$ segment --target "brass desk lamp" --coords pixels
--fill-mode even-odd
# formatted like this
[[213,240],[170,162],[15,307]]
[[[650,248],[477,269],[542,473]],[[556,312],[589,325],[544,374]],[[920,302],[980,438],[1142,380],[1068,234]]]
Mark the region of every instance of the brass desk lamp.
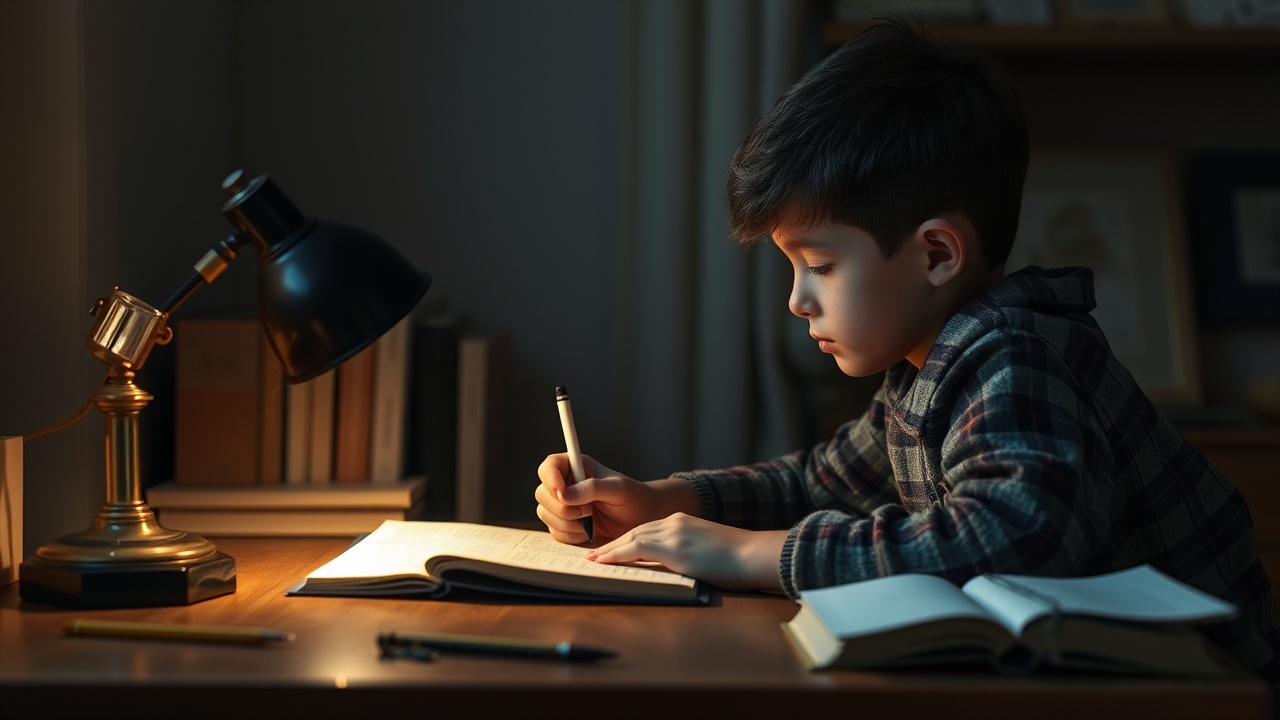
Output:
[[106,419],[106,501],[89,529],[66,535],[41,547],[19,568],[19,588],[22,599],[79,608],[133,607],[188,604],[236,591],[235,560],[198,535],[163,528],[144,502],[138,460],[138,414],[153,397],[133,382],[154,345],[165,345],[173,338],[168,316],[200,286],[213,281],[247,243],[259,253],[257,284],[258,308],[268,343],[282,362],[288,383],[299,383],[314,378],[358,353],[407,315],[425,294],[431,281],[384,240],[361,229],[304,216],[270,179],[263,175],[247,182],[238,170],[222,182],[231,197],[221,209],[236,231],[203,257],[186,283],[159,309],[117,288],[93,307],[95,321],[85,341],[93,354],[109,366],[106,379],[81,413],[49,431],[72,424],[96,404]]

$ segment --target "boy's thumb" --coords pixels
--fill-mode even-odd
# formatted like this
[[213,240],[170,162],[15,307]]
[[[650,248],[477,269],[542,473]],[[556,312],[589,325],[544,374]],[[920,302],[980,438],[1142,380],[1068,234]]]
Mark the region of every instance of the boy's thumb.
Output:
[[580,483],[567,487],[563,493],[563,500],[570,505],[581,505],[596,501],[611,502],[617,502],[624,501],[626,496],[626,482],[623,478],[616,476],[606,476],[608,477],[589,478]]
[[589,479],[579,483],[567,486],[561,493],[562,500],[569,505],[576,505],[589,503],[591,500],[591,491],[594,480]]

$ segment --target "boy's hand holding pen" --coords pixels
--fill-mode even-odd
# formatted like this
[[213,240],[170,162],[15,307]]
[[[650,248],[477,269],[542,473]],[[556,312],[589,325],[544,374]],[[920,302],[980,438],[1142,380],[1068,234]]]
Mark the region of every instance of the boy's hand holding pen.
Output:
[[611,469],[580,451],[567,390],[564,386],[556,386],[556,396],[567,452],[548,456],[538,468],[540,482],[535,491],[539,517],[557,541],[572,544],[587,542],[606,543],[615,540],[640,525],[665,518],[677,512],[696,516],[700,510],[696,494],[689,482],[680,478],[665,478],[642,482]]

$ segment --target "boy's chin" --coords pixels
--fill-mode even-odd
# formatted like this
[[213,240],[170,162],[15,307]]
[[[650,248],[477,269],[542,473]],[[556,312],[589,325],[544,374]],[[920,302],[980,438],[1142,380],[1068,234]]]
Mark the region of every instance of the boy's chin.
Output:
[[859,378],[867,377],[878,373],[886,369],[880,365],[862,360],[857,360],[845,358],[836,358],[836,363],[841,372],[848,376]]

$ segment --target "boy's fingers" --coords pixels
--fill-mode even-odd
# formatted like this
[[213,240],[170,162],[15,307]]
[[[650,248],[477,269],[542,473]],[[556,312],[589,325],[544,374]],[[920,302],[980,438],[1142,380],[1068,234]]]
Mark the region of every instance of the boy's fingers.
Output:
[[539,509],[545,508],[550,514],[568,521],[576,521],[590,513],[590,508],[585,506],[574,506],[565,503],[559,493],[548,488],[544,485],[539,485],[535,490],[535,500]]
[[611,541],[602,545],[596,549],[588,556],[589,560],[605,563],[623,563],[646,559],[642,554],[640,544],[635,537],[634,532],[628,532]]
[[559,541],[573,544],[585,542],[587,538],[579,519],[573,518],[564,518],[557,515],[544,506],[540,505],[536,508],[536,513],[539,519],[547,526],[553,537]]
[[540,482],[553,490],[562,490],[568,485],[568,467],[561,462],[563,455],[549,455],[540,465],[537,472]]

